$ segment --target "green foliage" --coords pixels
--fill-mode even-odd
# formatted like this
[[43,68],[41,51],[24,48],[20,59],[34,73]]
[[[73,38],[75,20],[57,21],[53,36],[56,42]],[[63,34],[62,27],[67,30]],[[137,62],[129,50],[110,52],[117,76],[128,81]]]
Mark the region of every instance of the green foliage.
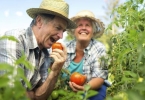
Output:
[[[49,100],[89,100],[87,99],[97,94],[98,92],[94,90],[90,90],[90,85],[86,84],[84,86],[84,91],[73,92],[68,85],[68,83],[67,83],[69,80],[62,77],[62,75],[60,74],[54,89],[51,95],[48,99]],[[67,69],[62,69],[61,72],[67,74],[68,76],[69,78],[71,74]]]
[[18,41],[15,37],[11,36],[2,36],[1,38],[0,36],[0,40],[6,39],[18,42]]
[[20,81],[20,79],[24,80],[30,88],[30,85],[26,78],[25,78],[23,70],[19,67],[16,66],[18,65],[12,66],[6,63],[0,63],[0,71],[4,71],[5,72],[1,75],[0,76],[0,100],[28,100],[28,98],[26,96],[26,91],[22,85]]
[[[114,20],[108,27],[108,29],[111,29],[113,24],[116,24],[117,26],[121,25],[124,30],[119,34],[117,34],[111,38],[112,44],[111,52],[109,54],[111,58],[111,63],[109,66],[109,70],[110,74],[109,78],[112,82],[112,86],[108,89],[108,93],[107,100],[144,100],[145,96],[145,89],[143,89],[145,81],[145,62],[144,64],[145,58],[145,45],[144,47],[145,39],[145,29],[144,31],[145,25],[144,26],[145,17],[145,13],[143,0],[128,0],[128,2],[126,2],[120,6],[116,9],[114,9],[114,13],[115,13],[119,14],[117,16]],[[122,96],[119,95],[121,94]]]
[[110,40],[113,35],[114,34],[110,33],[108,34],[104,34],[99,38],[95,39],[101,42],[105,45],[107,53],[108,52],[110,52],[112,45],[112,41]]
[[[24,75],[24,73],[23,69],[19,67],[20,64],[24,64],[27,68],[32,69],[32,68],[31,64],[27,61],[25,56],[23,55],[20,59],[16,60],[15,61],[13,65],[13,66],[6,63],[0,63],[0,100],[28,100],[28,98],[26,96],[26,91],[24,87],[23,87],[21,82],[20,81],[21,79],[25,81],[23,82],[26,82],[27,86],[30,87],[31,87],[30,83],[29,83]],[[13,41],[18,42],[18,40],[12,36],[2,36],[1,38],[0,36],[0,40],[5,39],[7,39]]]
[[74,39],[74,37],[71,31],[69,29],[67,32],[67,37],[66,35],[65,41],[70,41]]

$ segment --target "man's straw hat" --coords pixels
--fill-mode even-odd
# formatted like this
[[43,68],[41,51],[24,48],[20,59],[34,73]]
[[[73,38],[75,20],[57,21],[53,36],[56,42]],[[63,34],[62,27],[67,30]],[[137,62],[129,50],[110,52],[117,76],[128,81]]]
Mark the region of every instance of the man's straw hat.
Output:
[[88,18],[95,22],[96,23],[96,27],[97,31],[95,35],[95,37],[100,37],[104,32],[104,28],[105,30],[103,22],[102,23],[99,19],[95,18],[95,16],[92,12],[87,10],[84,10],[79,12],[76,14],[77,15],[71,18],[72,21],[76,21],[77,19],[84,18]]
[[34,18],[38,15],[36,14],[44,14],[42,13],[46,14],[50,14],[58,16],[66,20],[68,24],[67,28],[70,29],[74,28],[76,27],[75,23],[71,21],[68,17],[69,11],[69,5],[65,2],[62,0],[43,0],[40,5],[39,8],[31,8],[26,11],[28,15],[32,18]]

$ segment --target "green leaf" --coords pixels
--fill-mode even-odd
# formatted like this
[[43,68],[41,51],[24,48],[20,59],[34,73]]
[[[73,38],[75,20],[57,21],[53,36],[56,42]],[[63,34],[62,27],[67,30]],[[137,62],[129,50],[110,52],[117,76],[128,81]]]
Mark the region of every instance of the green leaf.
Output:
[[0,87],[7,87],[7,86],[10,81],[10,79],[8,77],[0,76]]
[[0,37],[0,40],[5,39],[6,39],[18,42],[18,40],[13,36],[9,36],[3,35],[5,36]]
[[86,98],[89,98],[98,94],[98,92],[94,90],[89,90],[87,93]]
[[0,70],[3,71],[1,70],[8,71],[13,71],[14,67],[6,63],[0,63]]
[[66,69],[62,68],[61,70],[63,74],[64,73],[70,75],[71,75],[70,71]]
[[24,80],[24,81],[28,87],[29,88],[31,88],[31,84],[30,83],[27,79],[24,74],[24,70],[22,68],[18,67],[17,70],[17,75],[18,79],[20,79]]
[[123,72],[125,76],[131,76],[133,78],[137,78],[137,77],[136,73],[135,73],[131,71],[125,71]]
[[86,92],[82,91],[78,91],[77,93],[78,95],[82,95]]
[[27,68],[33,71],[34,71],[34,68],[30,62],[26,60],[26,56],[23,54],[20,58],[15,61],[16,66],[17,65],[22,64]]
[[88,91],[89,90],[91,86],[89,84],[85,84],[84,87],[85,91]]

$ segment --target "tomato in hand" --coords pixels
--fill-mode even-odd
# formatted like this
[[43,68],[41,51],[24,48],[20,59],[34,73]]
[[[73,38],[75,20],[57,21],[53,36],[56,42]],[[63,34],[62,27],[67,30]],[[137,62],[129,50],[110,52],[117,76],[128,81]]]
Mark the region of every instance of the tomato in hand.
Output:
[[62,44],[58,42],[54,43],[52,46],[52,51],[54,49],[58,49],[63,50]]
[[78,85],[82,85],[80,86],[84,85],[84,84],[86,80],[86,76],[83,75],[77,72],[73,72],[75,73],[72,73],[70,77],[70,81],[76,83]]

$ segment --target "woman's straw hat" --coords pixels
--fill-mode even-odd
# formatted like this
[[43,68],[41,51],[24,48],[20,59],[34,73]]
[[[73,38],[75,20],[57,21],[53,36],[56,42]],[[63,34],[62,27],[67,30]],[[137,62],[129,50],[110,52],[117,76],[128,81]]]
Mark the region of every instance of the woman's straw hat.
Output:
[[44,14],[42,13],[46,14],[50,14],[55,15],[61,17],[67,21],[68,23],[68,24],[67,28],[70,29],[74,28],[76,27],[75,23],[68,18],[69,10],[69,5],[65,2],[62,0],[43,0],[40,5],[39,8],[31,8],[27,10],[27,14],[32,18],[34,18],[38,15],[36,14]]
[[87,10],[84,10],[79,12],[76,14],[77,15],[71,18],[72,21],[76,21],[77,19],[84,18],[88,18],[95,22],[96,23],[96,27],[97,31],[95,35],[95,37],[100,37],[104,32],[104,28],[105,30],[103,22],[102,23],[99,19],[95,18],[95,16],[92,12]]

